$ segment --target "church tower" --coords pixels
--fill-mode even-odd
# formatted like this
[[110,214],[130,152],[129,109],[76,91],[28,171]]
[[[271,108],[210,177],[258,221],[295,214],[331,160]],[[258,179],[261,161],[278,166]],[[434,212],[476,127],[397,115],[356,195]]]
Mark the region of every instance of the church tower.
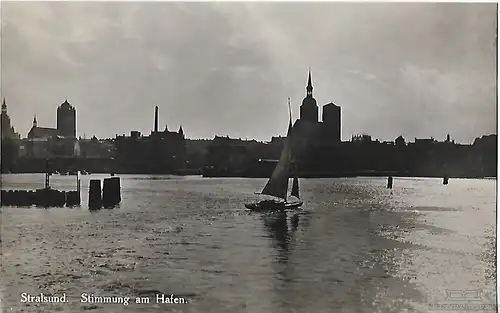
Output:
[[311,76],[311,72],[309,69],[308,79],[308,83],[306,87],[306,96],[303,100],[300,109],[300,120],[306,121],[314,123],[318,123],[319,109],[316,101],[313,97],[313,89]]
[[57,129],[58,135],[65,137],[72,138],[76,138],[76,110],[66,99],[57,109]]
[[3,102],[1,108],[1,114],[5,114],[6,116],[7,112],[7,108],[5,100],[5,99],[4,97]]
[[4,97],[1,107],[1,137],[2,139],[7,138],[16,138],[18,137],[12,125],[11,126],[11,121],[9,116],[7,113],[7,107],[6,102]]

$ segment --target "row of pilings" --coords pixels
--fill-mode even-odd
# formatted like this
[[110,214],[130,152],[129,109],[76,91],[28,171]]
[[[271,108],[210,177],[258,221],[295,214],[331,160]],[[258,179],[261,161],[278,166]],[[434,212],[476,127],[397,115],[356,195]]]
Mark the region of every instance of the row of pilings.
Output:
[[88,204],[90,210],[97,210],[103,208],[113,208],[118,205],[121,201],[121,194],[120,177],[111,177],[103,179],[102,190],[101,189],[101,180],[95,179],[90,180],[89,185],[89,199]]
[[81,203],[80,191],[61,191],[49,188],[34,190],[1,190],[1,206],[10,206],[27,207],[35,205],[41,207],[61,207],[68,206],[66,207],[79,206]]

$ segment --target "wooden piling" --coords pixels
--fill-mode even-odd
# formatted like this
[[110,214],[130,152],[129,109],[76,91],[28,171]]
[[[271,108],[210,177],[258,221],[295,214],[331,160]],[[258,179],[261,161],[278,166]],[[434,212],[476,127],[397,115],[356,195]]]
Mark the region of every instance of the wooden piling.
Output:
[[102,202],[103,208],[112,208],[121,202],[121,196],[120,177],[112,177],[110,178],[105,178],[103,182]]
[[116,177],[112,178],[114,181],[113,187],[114,189],[114,193],[116,196],[116,204],[122,203],[121,202],[121,182],[119,177]]
[[388,189],[392,189],[393,185],[393,178],[394,177],[390,176],[389,175],[387,183],[387,187]]
[[90,180],[89,187],[89,199],[88,203],[89,207],[90,210],[99,209],[102,207],[101,186],[101,180],[97,179],[92,179],[94,180]]
[[59,202],[58,206],[63,207],[64,207],[67,201],[67,192],[65,191],[61,191],[60,200],[60,204]]
[[47,171],[47,173],[45,173],[45,187],[46,189],[50,188],[50,175]]
[[2,199],[1,197],[2,206],[8,206],[12,205],[13,201],[13,191],[11,190],[5,191],[7,190],[2,190]]
[[1,205],[6,206],[29,207],[34,205],[38,207],[50,208],[51,207],[62,207],[67,203],[69,198],[69,205],[80,205],[80,199],[75,191],[70,192],[72,195],[67,196],[65,191],[61,191],[49,188],[42,188],[44,189],[30,190],[1,190]]
[[45,189],[51,188],[50,187],[50,170],[49,161],[47,158],[45,161]]
[[[50,189],[45,188],[43,189],[37,189],[35,192],[36,196],[35,194],[37,205],[37,206],[42,207],[48,207],[48,200],[47,191]],[[18,205],[18,200],[16,195],[15,199],[16,201],[14,205]],[[14,191],[14,194],[17,194],[18,190]]]
[[110,180],[109,178],[105,178],[103,181],[102,198],[102,204],[104,208],[109,208],[113,206],[112,202],[112,197],[110,189]]
[[78,206],[82,203],[81,202],[80,196],[77,191],[68,191],[66,194],[66,205],[67,207]]

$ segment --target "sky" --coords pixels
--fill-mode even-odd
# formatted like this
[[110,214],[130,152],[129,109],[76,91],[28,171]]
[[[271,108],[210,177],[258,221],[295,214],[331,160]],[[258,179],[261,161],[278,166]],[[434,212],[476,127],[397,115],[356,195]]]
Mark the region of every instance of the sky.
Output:
[[187,138],[212,138],[217,135],[268,141],[272,136],[285,135],[288,123],[287,97],[291,98],[293,119],[299,118],[299,108],[304,97],[309,66],[311,70],[315,98],[320,106],[332,102],[342,107],[342,140],[349,140],[351,135],[364,133],[383,140],[393,140],[401,134],[410,142],[416,138],[435,138],[443,141],[448,133],[456,142],[471,143],[477,137],[496,132],[496,42],[497,14],[496,4],[438,3],[347,3],[322,2],[308,3],[208,2],[196,3],[174,2],[1,2],[1,96],[5,97],[13,127],[25,138],[36,114],[39,126],[56,127],[56,108],[67,99],[77,109],[77,136],[109,138],[135,130],[149,134],[154,125],[154,106],[159,106],[159,129],[177,130],[181,124]]

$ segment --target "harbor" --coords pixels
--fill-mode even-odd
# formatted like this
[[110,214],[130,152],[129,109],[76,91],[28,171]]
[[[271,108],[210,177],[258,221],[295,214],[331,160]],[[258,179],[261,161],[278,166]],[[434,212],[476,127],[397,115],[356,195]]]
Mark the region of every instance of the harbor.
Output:
[[497,249],[498,207],[498,5],[494,3],[454,4],[427,3],[247,2],[53,2],[5,1],[1,3],[2,47],[0,206],[1,222],[0,313],[385,313],[498,312]]
[[[102,180],[110,175],[93,174],[81,179],[82,205],[73,209],[55,208],[37,210],[2,206],[2,304],[4,311],[11,307],[19,313],[19,293],[37,294],[41,291],[57,295],[67,294],[68,303],[40,304],[39,310],[46,312],[157,312],[172,309],[189,312],[224,312],[243,312],[245,306],[264,312],[286,312],[293,309],[302,312],[343,309],[348,312],[359,312],[360,301],[364,302],[362,312],[429,312],[429,307],[446,304],[447,289],[482,290],[482,305],[495,305],[495,179],[451,179],[446,187],[439,178],[394,178],[393,189],[387,189],[387,178],[301,179],[301,197],[305,202],[304,211],[270,214],[248,212],[243,205],[254,198],[254,191],[264,187],[267,179],[180,177],[165,175],[121,175],[122,202],[116,210],[87,210],[90,180]],[[184,305],[154,304],[102,304],[80,303],[81,292],[98,295],[156,298],[155,294],[172,294],[190,301]],[[14,189],[43,187],[43,174],[33,175],[4,175],[4,188]],[[74,188],[74,177],[58,176],[51,179],[52,187],[61,190]]]

